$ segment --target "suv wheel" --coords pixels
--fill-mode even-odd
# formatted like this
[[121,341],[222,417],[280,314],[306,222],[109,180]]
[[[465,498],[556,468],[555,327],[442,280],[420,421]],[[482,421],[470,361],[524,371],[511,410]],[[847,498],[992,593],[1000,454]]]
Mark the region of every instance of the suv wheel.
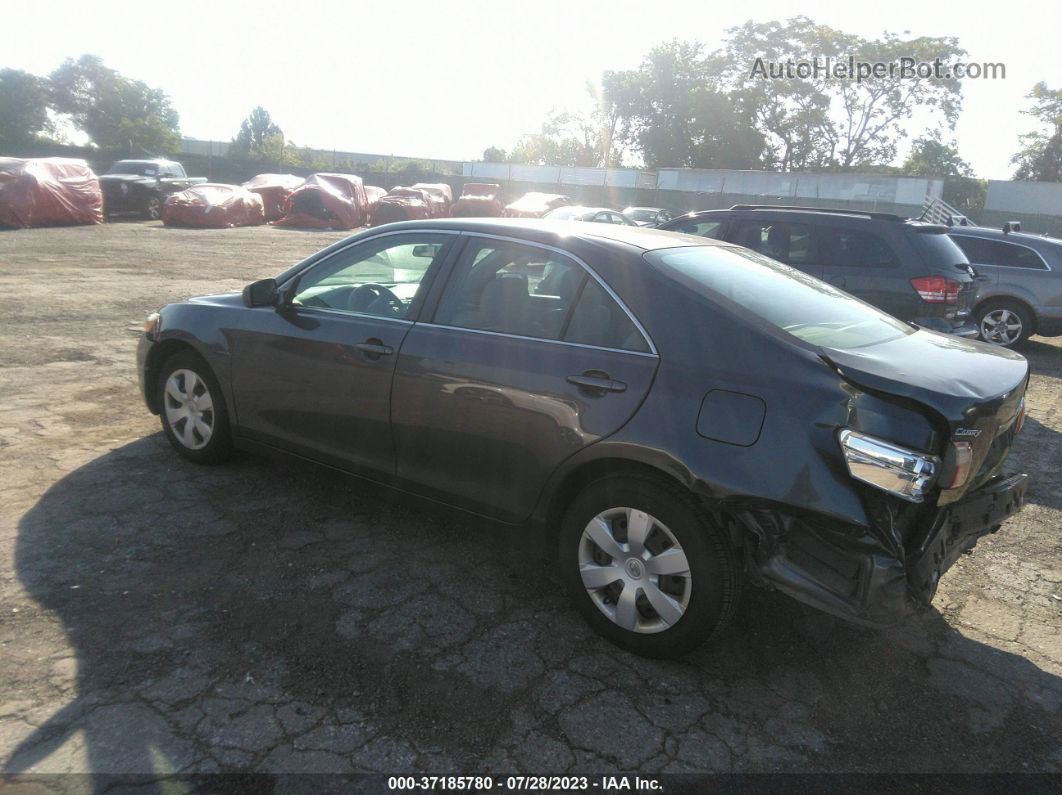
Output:
[[1016,347],[1024,343],[1032,335],[1033,323],[1029,311],[1017,302],[1005,301],[988,301],[978,309],[977,322],[981,340],[1005,347]]
[[151,220],[156,220],[161,217],[162,201],[160,197],[155,196],[148,199],[147,203],[145,204],[144,213],[145,217]]
[[646,477],[618,476],[598,480],[586,488],[568,509],[562,524],[559,542],[561,575],[577,609],[597,632],[628,651],[651,657],[675,657],[695,649],[723,628],[733,614],[739,595],[744,572],[723,527],[684,490]]
[[162,427],[172,446],[184,457],[196,463],[205,464],[219,463],[230,457],[233,449],[224,398],[214,376],[206,362],[197,354],[187,351],[172,356],[162,366],[156,386]]

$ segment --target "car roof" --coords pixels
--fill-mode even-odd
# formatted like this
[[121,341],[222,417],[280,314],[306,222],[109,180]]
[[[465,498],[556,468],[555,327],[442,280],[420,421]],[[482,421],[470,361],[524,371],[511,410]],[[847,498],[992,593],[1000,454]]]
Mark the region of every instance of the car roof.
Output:
[[[687,246],[713,246],[732,247],[732,244],[698,236],[628,225],[608,224],[569,220],[502,218],[442,218],[402,222],[387,225],[388,231],[437,229],[474,232],[524,238],[530,241],[559,244],[566,238],[573,237],[588,241],[613,241],[646,251]],[[374,232],[385,227],[374,227]]]
[[614,212],[619,212],[606,207],[598,207],[579,205],[567,205],[554,208],[548,212],[557,212],[562,211],[567,212],[588,213],[605,212],[603,211]]
[[640,206],[630,206],[625,208],[622,212],[625,213],[629,211],[641,211],[660,212],[665,210],[665,208],[658,207]]
[[717,215],[730,217],[743,214],[752,217],[759,215],[772,215],[806,220],[818,217],[828,219],[831,223],[861,225],[873,223],[895,224],[897,228],[916,229],[920,231],[943,232],[949,231],[949,227],[887,213],[881,213],[874,211],[850,210],[838,208],[822,208],[778,206],[767,205],[759,206],[749,206],[735,205],[734,207],[695,211],[674,218],[669,224],[677,223],[683,219],[709,217]]
[[115,165],[122,163],[153,164],[175,164],[176,161],[158,158],[154,159],[123,159],[115,162]]
[[1001,228],[961,225],[949,227],[948,234],[952,235],[974,237],[997,240],[1009,240],[1017,243],[1028,244],[1039,242],[1056,245],[1062,245],[1062,239],[1049,236],[1022,232],[1014,232],[1004,233]]

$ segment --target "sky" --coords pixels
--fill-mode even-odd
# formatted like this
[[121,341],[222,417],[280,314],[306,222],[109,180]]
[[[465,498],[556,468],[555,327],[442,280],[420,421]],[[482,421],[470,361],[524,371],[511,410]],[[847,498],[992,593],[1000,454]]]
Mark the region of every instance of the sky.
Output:
[[[634,68],[654,45],[675,38],[700,41],[713,50],[731,27],[748,21],[783,20],[799,14],[848,32],[874,37],[885,31],[933,36],[955,36],[968,52],[967,61],[1005,63],[1006,80],[964,80],[964,108],[954,134],[961,154],[983,178],[1009,179],[1019,135],[1036,128],[1035,121],[1019,112],[1029,106],[1024,97],[1038,80],[1061,88],[1062,4],[1030,1],[905,4],[760,0],[755,3],[710,3],[702,0],[575,2],[493,0],[376,2],[301,0],[295,3],[183,0],[179,3],[130,4],[127,0],[0,0],[6,33],[0,46],[0,65],[47,75],[66,58],[93,52],[118,71],[168,92],[180,116],[182,135],[228,142],[255,105],[266,107],[289,139],[301,146],[414,157],[463,160],[479,158],[488,145],[509,148],[524,134],[535,132],[551,109],[582,109],[586,103],[585,81],[598,81],[603,70]],[[927,120],[922,118],[908,129],[911,139],[925,132]]]

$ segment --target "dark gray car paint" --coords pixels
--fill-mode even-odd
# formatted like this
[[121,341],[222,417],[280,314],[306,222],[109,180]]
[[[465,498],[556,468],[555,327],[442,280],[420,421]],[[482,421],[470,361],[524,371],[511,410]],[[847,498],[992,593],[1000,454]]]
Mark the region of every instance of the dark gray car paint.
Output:
[[[387,231],[424,230],[501,235],[559,248],[590,267],[617,294],[649,333],[656,356],[435,327],[429,323],[431,303],[417,305],[408,324],[360,318],[320,318],[320,313],[282,307],[246,308],[238,295],[205,297],[163,308],[159,333],[140,342],[140,371],[149,407],[155,412],[154,385],[160,363],[174,346],[189,345],[203,355],[223,387],[238,445],[254,449],[276,446],[423,496],[531,528],[552,529],[572,486],[590,474],[635,467],[675,479],[728,517],[756,579],[839,615],[878,624],[897,620],[910,594],[922,602],[931,597],[941,570],[905,562],[905,549],[917,539],[925,550],[944,537],[949,509],[936,507],[941,495],[917,506],[858,484],[848,475],[836,441],[837,429],[849,427],[919,449],[939,453],[958,422],[979,422],[987,440],[1012,413],[1027,384],[1028,364],[1017,354],[924,331],[912,332],[897,342],[842,353],[817,348],[677,284],[643,259],[646,249],[709,244],[703,238],[611,225],[463,219],[398,224],[362,233],[331,247],[280,275],[281,285],[337,249]],[[275,341],[261,344],[260,362],[276,355],[283,397],[260,395],[246,406],[232,395],[254,353],[241,349],[247,333],[302,323],[298,337],[313,338],[316,361],[300,362]],[[746,447],[696,433],[701,406],[713,389],[752,396],[766,407],[758,437]],[[386,367],[370,380],[371,397],[363,403],[354,396],[359,374],[372,370],[343,346],[379,329],[380,322],[392,324],[397,363],[390,389]],[[565,379],[592,367],[628,384],[628,392],[585,395]],[[329,423],[317,417],[303,425],[297,412],[311,412],[323,399],[325,420],[339,417],[352,437],[315,438]],[[953,500],[979,499],[1002,463],[1001,457]],[[394,457],[387,456],[383,415],[389,400]],[[352,390],[348,402],[321,391],[337,391],[329,373]],[[301,390],[285,368],[313,374]],[[371,442],[367,453],[353,450],[363,432]],[[278,416],[262,415],[270,400],[283,407]],[[436,261],[427,277],[434,280],[445,264]],[[971,543],[966,533],[947,549]],[[437,294],[444,276],[429,288]]]

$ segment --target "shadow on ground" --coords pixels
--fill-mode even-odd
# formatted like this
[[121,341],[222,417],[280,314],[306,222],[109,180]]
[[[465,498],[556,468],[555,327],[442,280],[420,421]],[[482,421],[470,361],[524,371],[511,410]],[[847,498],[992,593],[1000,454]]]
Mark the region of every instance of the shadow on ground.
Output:
[[[32,598],[58,618],[77,667],[68,705],[36,724],[6,761],[5,773],[82,768],[99,773],[211,772],[216,770],[501,772],[678,771],[965,771],[1058,770],[1062,763],[1057,740],[1060,681],[1022,657],[965,638],[933,610],[888,633],[855,630],[773,593],[749,593],[734,624],[717,643],[674,663],[633,658],[593,636],[566,604],[549,563],[526,560],[497,530],[363,486],[317,467],[244,458],[228,466],[202,469],[183,462],[157,434],[104,455],[57,482],[21,520],[17,546],[17,574]],[[5,677],[20,694],[50,693],[65,662],[25,663]]]

